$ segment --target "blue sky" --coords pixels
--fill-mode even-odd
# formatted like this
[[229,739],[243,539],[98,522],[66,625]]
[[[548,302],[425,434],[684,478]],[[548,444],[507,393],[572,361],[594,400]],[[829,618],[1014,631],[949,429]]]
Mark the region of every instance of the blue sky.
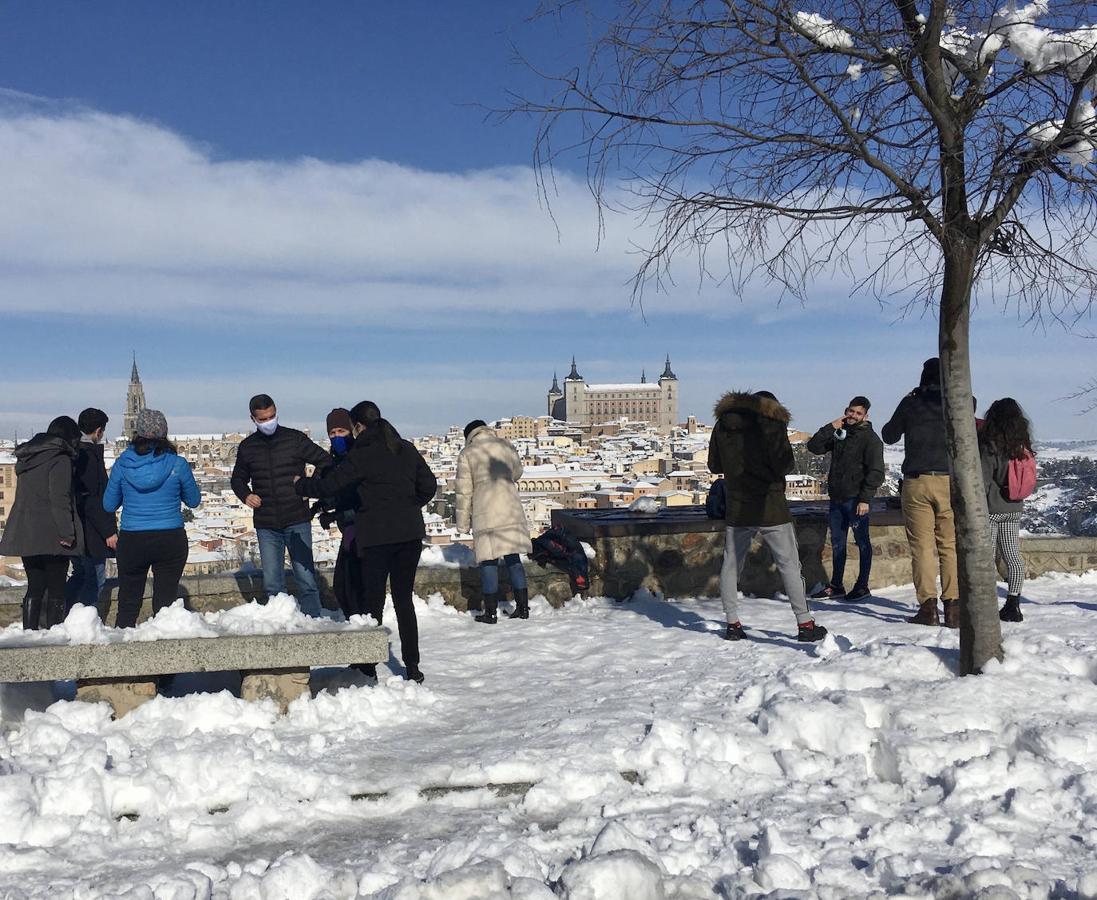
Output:
[[[667,293],[646,295],[644,319],[631,303],[629,279],[638,263],[630,245],[644,236],[626,221],[610,221],[602,241],[579,163],[561,170],[550,216],[537,196],[531,165],[535,124],[527,119],[485,122],[485,108],[505,105],[508,91],[538,96],[545,90],[515,58],[514,45],[545,69],[559,70],[581,59],[586,26],[580,21],[525,23],[535,2],[469,3],[0,3],[0,436],[28,435],[57,414],[101,405],[119,426],[131,351],[136,350],[150,405],[162,407],[177,432],[244,428],[247,396],[262,389],[276,395],[284,421],[318,427],[331,406],[373,398],[402,430],[413,435],[480,417],[541,413],[554,368],[564,374],[574,353],[587,379],[621,381],[659,372],[667,352],[682,383],[683,412],[707,416],[722,389],[747,386],[774,390],[805,429],[834,417],[853,393],[868,393],[881,420],[916,380],[923,359],[934,354],[936,321],[853,297],[839,274],[817,284],[803,307],[759,282],[742,301],[683,266]],[[1003,310],[983,308],[974,322],[975,390],[981,401],[1011,393],[1026,406],[1043,438],[1097,435],[1097,421],[1060,397],[1093,378],[1093,343],[1052,328],[1037,331]]]

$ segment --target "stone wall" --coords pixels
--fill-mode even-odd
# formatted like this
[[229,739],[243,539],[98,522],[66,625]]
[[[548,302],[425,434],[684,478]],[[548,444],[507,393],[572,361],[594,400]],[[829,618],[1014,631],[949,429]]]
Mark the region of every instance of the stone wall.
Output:
[[[556,510],[552,521],[565,527],[596,550],[590,569],[590,594],[625,599],[641,588],[672,598],[718,595],[723,545],[724,523],[707,519],[701,506],[661,509],[657,515],[641,515],[622,510]],[[873,505],[871,535],[875,553],[870,587],[879,588],[911,582],[909,551],[897,504],[893,498],[878,498]],[[1078,574],[1097,568],[1097,538],[1034,537],[1021,539],[1029,578],[1055,571]],[[237,575],[223,574],[184,577],[180,592],[191,608],[203,611],[224,609],[262,596],[261,578],[257,572]],[[804,576],[809,588],[829,580],[831,551],[824,514],[826,503],[792,503]],[[414,590],[423,599],[436,593],[457,610],[479,609],[481,594],[477,569],[420,567]],[[769,597],[781,588],[779,577],[767,550],[756,542],[748,558],[739,584],[744,592]],[[571,582],[563,573],[526,562],[531,596],[542,593],[556,607],[572,596]],[[22,588],[1,588],[0,593],[0,627],[19,619]],[[326,605],[336,607],[330,590],[331,570],[320,569],[319,578]],[[114,582],[108,582],[102,602],[113,620]],[[857,566],[856,546],[849,544],[847,587]],[[505,569],[502,574],[503,588],[507,588]],[[293,590],[292,575],[288,574],[289,590]],[[150,612],[147,601],[141,616]]]

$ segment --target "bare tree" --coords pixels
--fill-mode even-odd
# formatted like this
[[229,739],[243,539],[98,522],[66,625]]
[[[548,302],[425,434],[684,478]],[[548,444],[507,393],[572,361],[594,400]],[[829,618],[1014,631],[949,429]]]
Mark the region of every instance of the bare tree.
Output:
[[[1097,214],[1097,179],[1092,162],[1097,130],[1092,101],[1097,82],[1097,15],[1091,3],[1040,0],[1027,7],[925,0],[823,0],[802,6],[775,0],[623,0],[582,66],[552,81],[557,89],[547,103],[518,98],[512,110],[538,114],[537,169],[548,197],[554,159],[562,152],[585,152],[590,186],[602,208],[620,205],[643,212],[654,231],[636,278],[635,291],[668,277],[672,260],[685,249],[697,253],[703,278],[725,278],[737,292],[758,275],[800,298],[822,270],[848,272],[856,290],[939,306],[939,342],[958,544],[961,602],[961,672],[970,673],[1002,655],[994,568],[971,397],[969,322],[973,303],[982,297],[1069,325],[1087,312],[1097,291],[1097,270],[1086,249]],[[550,9],[563,15],[573,3],[563,1]]]

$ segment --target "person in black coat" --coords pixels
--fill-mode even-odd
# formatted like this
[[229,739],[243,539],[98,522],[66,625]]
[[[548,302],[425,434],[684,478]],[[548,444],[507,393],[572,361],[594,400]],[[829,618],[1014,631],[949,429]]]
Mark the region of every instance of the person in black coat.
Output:
[[[821,427],[807,443],[807,450],[816,455],[831,454],[828,482],[829,503],[829,522],[832,544],[832,575],[829,585],[812,595],[813,599],[839,599],[860,600],[870,595],[869,581],[873,551],[869,531],[869,503],[885,479],[883,445],[867,417],[871,404],[865,396],[855,396],[848,404],[842,417]],[[859,573],[853,589],[847,593],[844,587],[844,575],[847,553],[847,541],[852,528],[859,555]]]
[[908,621],[914,624],[935,626],[941,624],[937,601],[937,577],[939,568],[946,627],[959,628],[959,591],[955,531],[951,497],[950,465],[946,442],[939,358],[931,358],[924,363],[919,386],[901,400],[892,417],[880,431],[885,444],[894,444],[903,438],[905,452],[902,470],[904,478],[901,486],[902,510],[911,556],[912,572],[919,609]]
[[74,484],[76,508],[84,533],[84,556],[73,559],[72,572],[65,589],[65,605],[67,610],[77,603],[96,608],[106,579],[106,559],[115,555],[118,538],[116,515],[105,512],[102,501],[108,478],[105,465],[103,440],[109,417],[101,410],[89,407],[80,413],[77,422],[82,434],[75,465]]
[[16,497],[0,543],[0,556],[21,556],[27,578],[27,588],[22,607],[23,629],[38,630],[42,606],[45,601],[47,628],[64,620],[64,591],[69,559],[84,555],[83,534],[76,511],[73,489],[73,468],[81,435],[77,423],[67,415],[52,420],[47,430],[15,448],[17,487]]
[[296,596],[302,612],[315,617],[322,615],[312,549],[311,511],[308,504],[294,491],[294,478],[304,475],[306,464],[322,469],[332,464],[331,456],[301,431],[278,424],[276,404],[269,395],[261,394],[251,398],[249,406],[257,431],[243,440],[239,446],[231,478],[231,487],[238,498],[253,510],[253,519],[259,546],[264,588],[268,596],[285,593],[285,556],[288,550],[297,587]]
[[357,489],[358,505],[355,515],[356,543],[362,566],[362,590],[366,611],[381,624],[387,583],[391,580],[391,595],[396,612],[406,679],[421,682],[417,619],[412,601],[414,582],[426,529],[421,509],[436,495],[437,481],[421,454],[409,441],[403,440],[373,402],[363,400],[350,410],[355,442],[346,463],[322,476],[298,479],[295,486],[300,496],[319,497],[335,496],[351,486]]
[[[336,560],[332,581],[333,592],[345,617],[368,613],[362,601],[361,586],[361,566],[357,551],[355,527],[355,511],[358,505],[357,489],[351,485],[336,496],[322,498],[312,507],[320,512],[319,521],[322,527],[329,528],[334,524],[339,528],[342,537]],[[328,474],[346,463],[354,443],[350,413],[344,408],[335,408],[328,414],[326,424],[334,463],[321,474]]]

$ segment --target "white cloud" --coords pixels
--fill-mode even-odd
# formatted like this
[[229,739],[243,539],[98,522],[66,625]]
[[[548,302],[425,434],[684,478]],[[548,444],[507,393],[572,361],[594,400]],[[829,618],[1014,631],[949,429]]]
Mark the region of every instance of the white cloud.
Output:
[[[609,213],[600,238],[595,205],[584,180],[557,172],[550,214],[539,201],[533,170],[523,166],[457,173],[425,171],[374,159],[343,165],[309,158],[283,161],[222,160],[212,151],[157,124],[0,91],[0,312],[28,314],[85,313],[185,320],[191,316],[240,321],[260,312],[269,317],[336,317],[349,322],[421,327],[520,310],[630,314],[630,284],[640,262],[635,245],[647,243],[651,232],[630,216]],[[678,282],[644,296],[649,315],[692,312],[771,317],[778,289],[759,282],[741,301],[728,286],[699,280],[696,258],[685,252],[675,264]],[[846,272],[814,282],[812,308],[844,305],[852,278]],[[796,303],[777,315],[795,313]]]

